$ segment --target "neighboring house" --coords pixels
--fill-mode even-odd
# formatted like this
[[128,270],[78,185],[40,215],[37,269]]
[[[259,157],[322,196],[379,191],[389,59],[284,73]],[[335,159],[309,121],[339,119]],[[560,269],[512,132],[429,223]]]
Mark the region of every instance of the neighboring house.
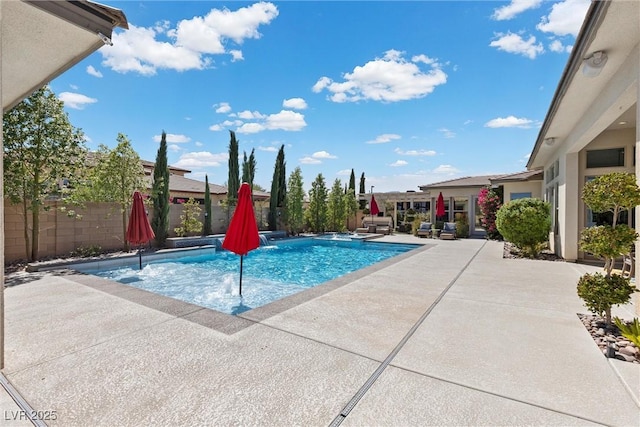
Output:
[[[480,222],[481,214],[477,202],[479,192],[484,187],[503,187],[504,203],[519,198],[528,197],[541,198],[542,171],[525,171],[516,173],[465,177],[419,186],[421,192],[388,192],[375,194],[376,200],[381,210],[388,202],[394,206],[393,218],[402,217],[407,210],[411,209],[418,213],[432,213],[438,196],[442,192],[445,202],[445,217],[450,221],[455,221],[456,217],[462,215],[466,216],[470,224],[475,224],[470,229],[472,236],[481,236],[485,234]],[[363,199],[370,200],[370,195],[365,195]],[[384,214],[391,215],[391,211]]]
[[[638,109],[640,70],[640,1],[613,0],[592,2],[559,83],[527,165],[528,170],[544,171],[544,181],[541,186],[542,195],[552,206],[552,230],[550,234],[550,244],[555,253],[569,260],[584,259],[578,245],[581,229],[594,224],[595,216],[582,202],[581,195],[584,183],[597,176],[613,172],[637,173],[636,151],[640,138],[637,124],[640,113]],[[635,209],[624,214],[621,219],[636,228]]]
[[[106,43],[110,43],[112,32],[115,27],[129,28],[125,15],[119,10],[83,0],[73,1],[42,1],[0,1],[1,31],[0,55],[2,64],[0,68],[0,97],[2,101],[2,113],[11,108],[33,92],[88,56]],[[0,369],[4,368],[4,307],[0,303]],[[4,265],[4,203],[0,203],[0,262]],[[4,283],[4,269],[0,273],[0,283]],[[3,152],[2,141],[2,132],[0,132],[0,152]],[[4,176],[0,173],[0,189]],[[0,295],[4,287],[0,288]]]
[[[205,182],[185,177],[186,174],[191,173],[190,170],[180,168],[172,166],[168,166],[170,175],[169,182],[169,189],[171,202],[175,204],[181,204],[192,198],[199,202],[200,204],[204,203],[205,187]],[[227,196],[227,189],[226,187],[209,182],[210,193],[212,204],[220,206]],[[144,170],[148,185],[148,190],[150,193],[153,183],[153,172],[156,164],[147,160],[142,160]],[[260,203],[267,202],[271,194],[264,192],[254,191],[253,196],[255,202]]]

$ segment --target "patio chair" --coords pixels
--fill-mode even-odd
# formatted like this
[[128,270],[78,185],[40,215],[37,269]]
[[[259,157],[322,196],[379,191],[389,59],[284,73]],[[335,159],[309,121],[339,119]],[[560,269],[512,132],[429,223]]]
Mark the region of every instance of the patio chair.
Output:
[[420,237],[426,237],[428,238],[432,236],[432,223],[428,222],[421,222],[420,226],[417,231],[417,236]]
[[443,228],[440,233],[440,239],[448,240],[452,240],[456,239],[456,224],[453,222],[445,222],[443,226]]

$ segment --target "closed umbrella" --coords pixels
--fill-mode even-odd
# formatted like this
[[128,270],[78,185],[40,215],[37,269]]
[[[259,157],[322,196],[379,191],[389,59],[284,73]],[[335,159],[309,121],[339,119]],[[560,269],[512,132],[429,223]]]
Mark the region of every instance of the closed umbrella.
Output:
[[370,206],[370,211],[372,218],[372,223],[373,221],[373,216],[375,215],[377,216],[379,212],[379,209],[373,193],[372,192]]
[[142,255],[141,245],[145,244],[156,237],[149,223],[141,194],[137,190],[133,196],[133,202],[126,234],[126,239],[130,244],[139,245],[138,253],[139,255],[139,266],[141,270],[142,268],[141,254]]
[[436,220],[441,217],[445,216],[445,210],[444,199],[442,193],[443,192],[440,192],[436,202]]
[[246,183],[242,183],[238,192],[238,202],[222,245],[223,248],[240,255],[240,277],[239,292],[242,297],[242,287],[243,257],[250,251],[259,247],[260,243],[259,235],[254,211],[252,201],[250,185]]

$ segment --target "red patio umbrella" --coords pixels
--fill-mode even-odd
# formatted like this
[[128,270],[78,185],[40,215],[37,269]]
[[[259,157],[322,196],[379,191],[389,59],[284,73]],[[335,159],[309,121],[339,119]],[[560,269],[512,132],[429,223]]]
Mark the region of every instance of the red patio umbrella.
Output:
[[373,193],[371,195],[370,207],[370,211],[372,219],[372,223],[373,221],[373,217],[374,215],[378,215],[379,211],[379,209]]
[[439,217],[443,217],[445,214],[445,210],[444,199],[442,193],[443,192],[440,192],[436,202],[436,219]]
[[139,254],[139,263],[140,269],[142,268],[141,255],[141,245],[145,244],[156,237],[149,223],[143,201],[141,194],[137,190],[133,196],[133,202],[126,234],[126,238],[129,243],[140,245],[138,252]]
[[242,296],[242,285],[243,257],[250,251],[259,247],[260,241],[257,224],[253,207],[250,186],[246,183],[242,183],[238,192],[238,202],[235,211],[231,220],[222,245],[223,248],[240,255],[240,296]]

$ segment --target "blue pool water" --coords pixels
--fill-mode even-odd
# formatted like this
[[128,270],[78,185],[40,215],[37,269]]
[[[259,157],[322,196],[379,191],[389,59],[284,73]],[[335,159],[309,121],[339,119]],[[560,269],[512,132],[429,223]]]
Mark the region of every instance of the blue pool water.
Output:
[[144,266],[141,271],[136,265],[99,271],[86,269],[87,273],[103,277],[163,295],[230,314],[237,314],[269,303],[413,249],[420,245],[381,243],[327,239],[300,239],[280,242],[276,245],[259,247],[244,257],[242,297],[239,296],[239,273],[240,257],[230,252],[220,251],[210,254],[153,262]]

